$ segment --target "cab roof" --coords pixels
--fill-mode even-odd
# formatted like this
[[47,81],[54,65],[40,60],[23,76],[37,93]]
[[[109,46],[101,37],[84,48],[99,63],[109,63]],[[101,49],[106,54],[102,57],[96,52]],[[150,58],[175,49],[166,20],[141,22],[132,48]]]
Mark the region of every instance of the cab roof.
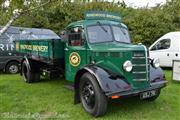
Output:
[[118,25],[120,24],[124,27],[127,28],[127,26],[122,23],[121,22],[121,15],[118,13],[111,12],[101,11],[88,11],[84,13],[84,20],[79,21],[71,23],[67,28],[73,26],[81,26],[85,27],[86,26],[98,24],[96,23],[99,22],[102,24]]
[[67,26],[67,28],[73,26],[83,26],[83,27],[97,24],[97,22],[101,22],[99,23],[103,24],[117,25],[121,24],[123,27],[127,28],[128,27],[124,24],[120,22],[113,21],[109,20],[79,20],[81,21],[73,22]]

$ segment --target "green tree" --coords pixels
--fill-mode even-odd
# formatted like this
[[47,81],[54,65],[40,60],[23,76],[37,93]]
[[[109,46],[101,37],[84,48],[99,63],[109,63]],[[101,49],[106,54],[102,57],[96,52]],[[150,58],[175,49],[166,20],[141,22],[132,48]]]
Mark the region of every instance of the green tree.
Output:
[[[65,27],[70,23],[79,20],[83,19],[83,15],[85,11],[92,10],[96,10],[116,12],[122,15],[123,21],[129,28],[133,43],[142,43],[148,46],[161,36],[166,33],[172,31],[180,30],[180,0],[173,0],[169,1],[164,5],[158,5],[152,8],[141,8],[135,9],[127,7],[125,4],[121,5],[113,2],[90,2],[85,3],[84,1],[76,0],[79,2],[64,2],[64,0],[51,0],[52,2],[42,7],[32,11],[28,11],[17,20],[13,25],[16,26],[28,27],[47,28],[51,29],[58,33],[61,30]],[[22,9],[24,10],[35,7],[47,1],[48,0],[42,0],[38,3],[37,0],[29,0],[31,4],[25,5],[23,0],[12,0],[9,7],[5,9],[0,9],[1,18],[0,25],[5,25],[11,16],[14,9]],[[0,1],[2,6],[3,1]]]

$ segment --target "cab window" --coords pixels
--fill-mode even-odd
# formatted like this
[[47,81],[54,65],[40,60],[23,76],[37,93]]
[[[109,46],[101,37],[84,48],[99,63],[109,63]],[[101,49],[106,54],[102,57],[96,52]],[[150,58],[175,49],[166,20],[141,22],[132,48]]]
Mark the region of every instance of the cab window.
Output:
[[82,36],[82,29],[79,27],[73,27],[75,28],[70,28],[68,31],[68,45],[71,46],[82,46],[83,44],[81,34]]
[[97,43],[108,42],[112,42],[113,40],[112,32],[110,26],[108,25],[103,25],[99,24],[101,25],[88,26],[87,29],[88,36],[90,44],[91,43]]
[[130,43],[131,42],[130,39],[128,31],[126,28],[119,26],[112,26],[114,37],[116,41],[126,43]]
[[171,40],[169,39],[164,39],[160,41],[151,48],[151,50],[161,50],[170,48],[170,44]]

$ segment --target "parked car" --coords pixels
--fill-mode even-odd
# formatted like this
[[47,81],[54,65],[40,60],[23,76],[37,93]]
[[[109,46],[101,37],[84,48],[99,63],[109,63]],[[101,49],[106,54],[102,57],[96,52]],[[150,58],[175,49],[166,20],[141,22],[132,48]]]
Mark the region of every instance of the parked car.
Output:
[[[48,38],[48,36],[53,36],[53,32],[50,30],[46,29],[28,28],[18,27],[14,27],[10,26],[2,36],[0,36],[0,70],[2,70],[8,73],[14,74],[19,72],[19,64],[23,56],[23,54],[21,54],[15,51],[15,46],[13,41],[18,39],[29,39],[40,38],[38,39],[44,38]],[[3,28],[1,27],[0,27],[1,30]]]
[[170,32],[166,34],[161,37],[156,41],[149,47],[150,53],[150,58],[159,58],[161,68],[162,67],[172,67],[172,64],[173,60],[180,59],[180,31],[176,32]]

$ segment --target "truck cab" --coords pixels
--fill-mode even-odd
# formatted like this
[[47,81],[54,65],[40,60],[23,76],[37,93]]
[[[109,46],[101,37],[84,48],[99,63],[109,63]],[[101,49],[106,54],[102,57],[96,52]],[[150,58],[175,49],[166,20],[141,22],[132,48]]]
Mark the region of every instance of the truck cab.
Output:
[[[140,46],[131,46],[131,42],[129,34],[128,29],[124,24],[112,21],[106,20],[82,20],[84,21],[80,21],[70,24],[66,29],[66,30],[68,37],[67,41],[65,43],[65,59],[70,63],[66,63],[66,67],[64,68],[70,68],[64,71],[66,71],[67,80],[73,80],[73,76],[75,76],[77,70],[87,64],[97,64],[104,67],[108,68],[108,64],[106,64],[106,62],[110,62],[116,66],[123,63],[121,63],[121,59],[123,58],[123,52],[126,52],[126,50],[131,49],[144,50],[144,46],[138,47]],[[120,72],[120,68],[116,67],[116,72]],[[115,64],[110,60],[114,59]],[[117,57],[112,58],[114,54]],[[72,58],[75,56],[76,60]],[[83,58],[83,60],[80,59]]]
[[90,11],[85,14],[85,20],[78,21],[70,24],[61,32],[60,39],[54,40],[44,40],[38,41],[34,40],[26,42],[26,41],[16,41],[16,49],[25,54],[25,57],[21,63],[22,73],[24,80],[29,83],[39,80],[39,75],[42,70],[42,75],[46,75],[46,73],[52,73],[57,70],[62,72],[55,72],[55,74],[64,74],[66,79],[74,84],[74,101],[76,104],[81,102],[85,111],[96,117],[104,115],[106,111],[109,98],[110,99],[114,99],[123,97],[138,96],[143,100],[154,101],[159,95],[161,90],[166,84],[165,76],[162,70],[159,66],[159,62],[157,58],[151,59],[149,57],[149,50],[142,44],[135,45],[131,44],[131,40],[127,26],[121,22],[121,18],[119,14],[99,11],[98,12]]
[[[65,47],[65,62],[66,60],[65,68],[65,72],[66,80],[73,81],[75,82],[75,96],[76,102],[81,101],[86,111],[91,111],[91,97],[87,96],[95,92],[91,89],[93,88],[93,82],[90,85],[89,81],[93,81],[89,77],[95,79],[100,87],[105,96],[109,98],[118,98],[123,96],[127,96],[140,95],[141,99],[154,100],[158,96],[160,92],[160,88],[164,87],[166,82],[163,72],[159,66],[159,62],[157,58],[151,59],[149,57],[149,52],[146,46],[140,44],[138,45],[131,45],[131,38],[127,26],[121,22],[118,17],[112,17],[113,19],[98,17],[105,13],[86,13],[86,19],[84,20],[72,23],[66,28]],[[83,80],[88,82],[83,83],[79,82]],[[95,116],[99,113],[92,112]],[[103,96],[100,101],[103,101]],[[95,104],[92,103],[96,108]],[[119,20],[118,22],[116,18]]]

